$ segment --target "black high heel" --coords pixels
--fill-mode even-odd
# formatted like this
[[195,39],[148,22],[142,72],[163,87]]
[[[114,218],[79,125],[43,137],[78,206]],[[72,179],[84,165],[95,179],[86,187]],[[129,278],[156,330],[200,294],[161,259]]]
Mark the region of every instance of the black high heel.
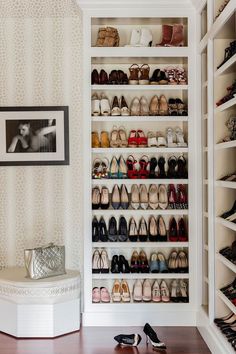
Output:
[[154,157],[153,156],[150,160],[150,165],[149,178],[157,178],[156,175],[155,171],[157,164],[157,159]]
[[182,155],[178,157],[177,164],[177,177],[180,178],[188,178],[188,172],[186,166],[187,162],[186,164],[186,159]]
[[160,157],[158,160],[158,164],[159,170],[158,178],[166,178],[165,165],[166,162],[164,157]]
[[147,345],[150,339],[151,345],[152,343],[153,348],[166,349],[166,345],[158,339],[156,332],[153,329],[148,323],[146,323],[143,329],[143,330],[146,335],[146,339]]
[[168,165],[167,178],[175,178],[176,176],[176,171],[175,171],[177,163],[177,158],[175,156],[171,156],[168,160]]

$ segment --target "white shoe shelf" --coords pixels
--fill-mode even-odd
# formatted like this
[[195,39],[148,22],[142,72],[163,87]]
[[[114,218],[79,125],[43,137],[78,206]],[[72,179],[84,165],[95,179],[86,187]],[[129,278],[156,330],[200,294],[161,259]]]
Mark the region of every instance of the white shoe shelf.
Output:
[[[204,0],[198,10],[198,23],[206,21],[204,36],[198,33],[199,43],[199,55],[198,68],[201,72],[201,81],[198,86],[201,99],[201,120],[202,154],[203,158],[202,167],[202,241],[199,247],[199,262],[202,266],[201,283],[202,281],[201,298],[198,314],[198,327],[203,337],[207,343],[212,353],[236,353],[222,333],[214,324],[214,319],[224,316],[231,311],[236,313],[236,308],[220,289],[232,282],[236,275],[236,265],[219,253],[222,248],[229,247],[236,238],[236,224],[221,217],[223,213],[231,209],[236,198],[236,182],[225,181],[220,179],[227,175],[233,174],[236,169],[235,151],[236,153],[236,141],[221,142],[230,134],[226,124],[229,118],[235,116],[236,110],[236,97],[216,107],[216,103],[227,94],[227,88],[234,83],[236,71],[236,56],[234,55],[221,66],[217,68],[223,61],[226,47],[236,38],[235,27],[235,18],[236,1],[231,0],[217,18],[216,17],[219,7],[225,2],[220,0]],[[201,85],[207,81],[207,88]],[[204,282],[207,276],[208,283]],[[208,184],[203,183],[208,179]]]
[[[185,3],[177,7],[175,1],[170,1],[159,8],[155,1],[144,9],[136,5],[124,10],[117,0],[115,12],[114,7],[107,4],[106,8],[98,8],[94,4],[83,7],[84,53],[84,75],[83,82],[84,106],[83,110],[84,120],[84,155],[87,157],[84,162],[84,187],[86,191],[86,199],[84,203],[84,228],[85,232],[84,253],[84,295],[83,324],[90,326],[115,325],[140,325],[149,321],[154,325],[196,325],[196,248],[197,240],[195,211],[197,190],[194,181],[197,176],[198,169],[193,157],[198,148],[195,142],[196,135],[194,130],[195,122],[195,103],[194,62],[195,48],[189,38],[194,35],[195,21],[193,9]],[[110,192],[115,184],[125,184],[130,191],[131,184],[146,184],[147,188],[151,183],[158,184],[185,184],[188,191],[188,209],[126,210],[115,210],[110,208],[106,210],[92,210],[91,203],[92,187],[97,186],[107,186]],[[115,216],[117,221],[121,215],[127,218],[127,224],[131,216],[135,218],[136,222],[143,216],[147,222],[151,215],[155,216],[162,215],[168,229],[171,216],[175,217],[177,222],[180,217],[184,218],[188,228],[188,242],[92,242],[92,220],[95,215],[98,219],[103,216],[107,226],[110,217]],[[92,168],[94,159],[108,157],[109,162],[114,155],[118,157],[122,155],[126,159],[129,154],[140,157],[144,154],[150,158],[164,156],[167,162],[168,158],[174,154],[177,158],[183,154],[188,164],[188,179],[140,179],[136,180],[126,179],[92,179]],[[167,258],[174,248],[178,251],[183,249],[188,252],[189,273],[162,273],[92,274],[92,257],[94,249],[106,249],[110,262],[113,254],[123,254],[130,263],[130,256],[134,249],[146,251],[149,261],[152,250],[163,252]],[[91,103],[91,97],[93,93],[105,93],[111,103],[114,96],[124,95],[129,107],[133,97],[145,95],[149,101],[155,95],[165,94],[167,100],[172,97],[181,99],[188,104],[188,116],[92,116],[90,107]],[[91,148],[91,132],[95,130],[99,133],[103,130],[110,132],[114,126],[124,126],[128,136],[131,129],[142,129],[147,137],[148,130],[165,132],[168,127],[180,127],[184,133],[184,138],[188,145],[184,147],[126,148]],[[188,78],[188,85],[92,85],[90,81],[92,69],[104,69],[108,74],[114,69],[121,69],[129,75],[128,68],[134,63],[140,65],[147,63],[150,67],[150,78],[154,68],[163,68],[169,66],[181,66],[186,70]],[[172,279],[184,279],[188,284],[189,303],[183,303],[147,303],[143,302],[137,303],[132,303],[132,296],[133,286],[136,279],[150,279],[151,283],[156,279],[164,279],[169,287]],[[131,303],[92,303],[92,287],[107,287],[111,294],[115,279],[127,279],[131,295]],[[156,47],[155,44],[161,41],[162,23],[170,24],[183,23],[184,27],[185,39],[183,47]],[[120,36],[120,47],[95,47],[96,40],[99,27],[111,26],[118,29]],[[153,42],[152,47],[124,47],[128,43],[132,29],[137,27],[148,27],[153,32]],[[153,6],[156,10],[154,17]],[[155,309],[159,312],[157,317]]]

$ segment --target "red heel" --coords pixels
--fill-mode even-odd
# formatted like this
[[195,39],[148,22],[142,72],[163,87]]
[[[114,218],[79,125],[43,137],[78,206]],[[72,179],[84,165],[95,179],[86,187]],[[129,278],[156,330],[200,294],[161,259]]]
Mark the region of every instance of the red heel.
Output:
[[177,198],[177,202],[180,209],[187,209],[188,207],[188,201],[187,194],[185,186],[186,185],[180,184],[178,185],[177,186],[178,194]]
[[148,172],[147,167],[149,164],[149,158],[145,155],[143,155],[139,161],[140,168],[139,172],[139,176],[141,179],[145,179],[148,178],[149,174],[149,170]]
[[175,209],[176,207],[177,201],[177,197],[176,190],[174,184],[170,184],[168,188],[168,202],[170,209]]
[[138,147],[147,147],[147,138],[142,130],[138,130],[137,133],[137,137],[138,135],[137,139]]
[[137,162],[132,155],[129,155],[126,161],[126,163],[128,171],[127,170],[128,178],[131,179],[137,179],[139,176],[138,170],[136,168],[135,170],[135,165]]
[[187,228],[185,222],[183,218],[180,218],[178,222],[178,240],[182,242],[186,242],[188,241]]
[[131,130],[129,135],[128,142],[128,146],[131,147],[137,147],[138,145],[138,141],[137,132],[135,130]]

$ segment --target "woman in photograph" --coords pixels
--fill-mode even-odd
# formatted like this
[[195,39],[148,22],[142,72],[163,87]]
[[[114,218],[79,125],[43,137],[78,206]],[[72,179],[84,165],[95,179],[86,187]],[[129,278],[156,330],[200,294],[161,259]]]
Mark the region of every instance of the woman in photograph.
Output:
[[56,150],[55,144],[56,130],[56,125],[53,125],[53,119],[48,121],[48,126],[42,127],[38,129],[34,130],[32,127],[32,121],[20,121],[18,127],[19,133],[14,136],[8,149],[8,153],[16,152],[16,148],[20,146],[20,152],[55,152]]

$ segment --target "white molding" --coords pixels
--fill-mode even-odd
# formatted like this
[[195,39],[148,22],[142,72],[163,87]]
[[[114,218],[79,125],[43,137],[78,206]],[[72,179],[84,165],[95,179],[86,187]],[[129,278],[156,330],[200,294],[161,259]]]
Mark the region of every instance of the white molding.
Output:
[[145,154],[154,153],[188,153],[189,150],[188,147],[184,148],[180,147],[172,148],[162,147],[164,148],[156,147],[152,148],[145,147],[147,148],[132,148],[126,147],[128,148],[92,148],[92,152],[96,154],[105,154],[103,153],[110,154],[114,154],[118,153],[122,154],[126,153],[128,154],[133,153],[131,154],[138,153],[147,153]]
[[232,271],[235,273],[236,273],[236,265],[233,263],[229,261],[229,260],[219,253],[218,254],[217,252],[216,257],[220,262],[226,266]]
[[109,274],[103,273],[105,274],[92,274],[92,278],[95,279],[144,279],[189,279],[189,274],[185,273],[122,273],[118,274],[108,273]]
[[189,211],[185,209],[178,209],[160,210],[162,209],[153,210],[147,209],[149,210],[140,210],[142,209],[136,210],[132,209],[131,211],[130,209],[126,210],[120,209],[116,210],[112,209],[102,210],[97,209],[99,210],[92,210],[92,214],[95,215],[119,215],[121,214],[125,216],[131,216],[135,215],[137,216],[141,216],[148,215],[146,216],[153,215],[188,215]]
[[114,249],[119,248],[166,248],[179,248],[188,247],[190,243],[186,242],[160,242],[156,241],[155,243],[151,242],[142,242],[136,241],[138,242],[125,241],[127,242],[93,242],[92,246],[94,247],[92,248],[110,248]]
[[236,147],[236,140],[231,141],[222,143],[219,143],[215,145],[215,150],[219,150],[224,149],[232,148]]
[[135,91],[141,91],[139,90],[146,91],[167,91],[165,90],[171,91],[175,90],[174,91],[178,90],[179,91],[184,90],[188,90],[188,85],[91,85],[92,91]]
[[150,185],[151,184],[188,184],[189,180],[187,179],[160,179],[156,178],[158,179],[93,179],[92,181],[92,185],[104,185],[104,184],[108,185],[112,185],[116,184],[119,185],[123,184],[127,185],[140,184]]
[[188,57],[189,53],[189,48],[187,47],[131,47],[90,47],[90,53],[91,57],[100,57],[104,58],[117,57],[123,57],[127,58],[132,57],[149,57],[147,58],[153,57],[157,58],[170,57]]
[[185,8],[187,7],[192,8],[192,2],[189,0],[178,0],[178,5],[176,4],[177,0],[169,0],[168,3],[164,0],[146,0],[145,2],[142,0],[75,0],[82,9],[96,8],[100,8],[104,7],[109,8],[130,8],[134,7],[145,8],[149,7],[154,8],[168,8],[166,9],[172,8],[176,6]]
[[92,122],[118,122],[116,121],[123,122],[131,122],[136,123],[137,121],[140,122],[147,122],[145,123],[154,122],[183,122],[188,121],[189,117],[187,116],[92,116],[91,119]]
[[236,224],[225,219],[218,216],[217,218],[216,216],[216,222],[219,223],[224,226],[232,230],[236,231]]

